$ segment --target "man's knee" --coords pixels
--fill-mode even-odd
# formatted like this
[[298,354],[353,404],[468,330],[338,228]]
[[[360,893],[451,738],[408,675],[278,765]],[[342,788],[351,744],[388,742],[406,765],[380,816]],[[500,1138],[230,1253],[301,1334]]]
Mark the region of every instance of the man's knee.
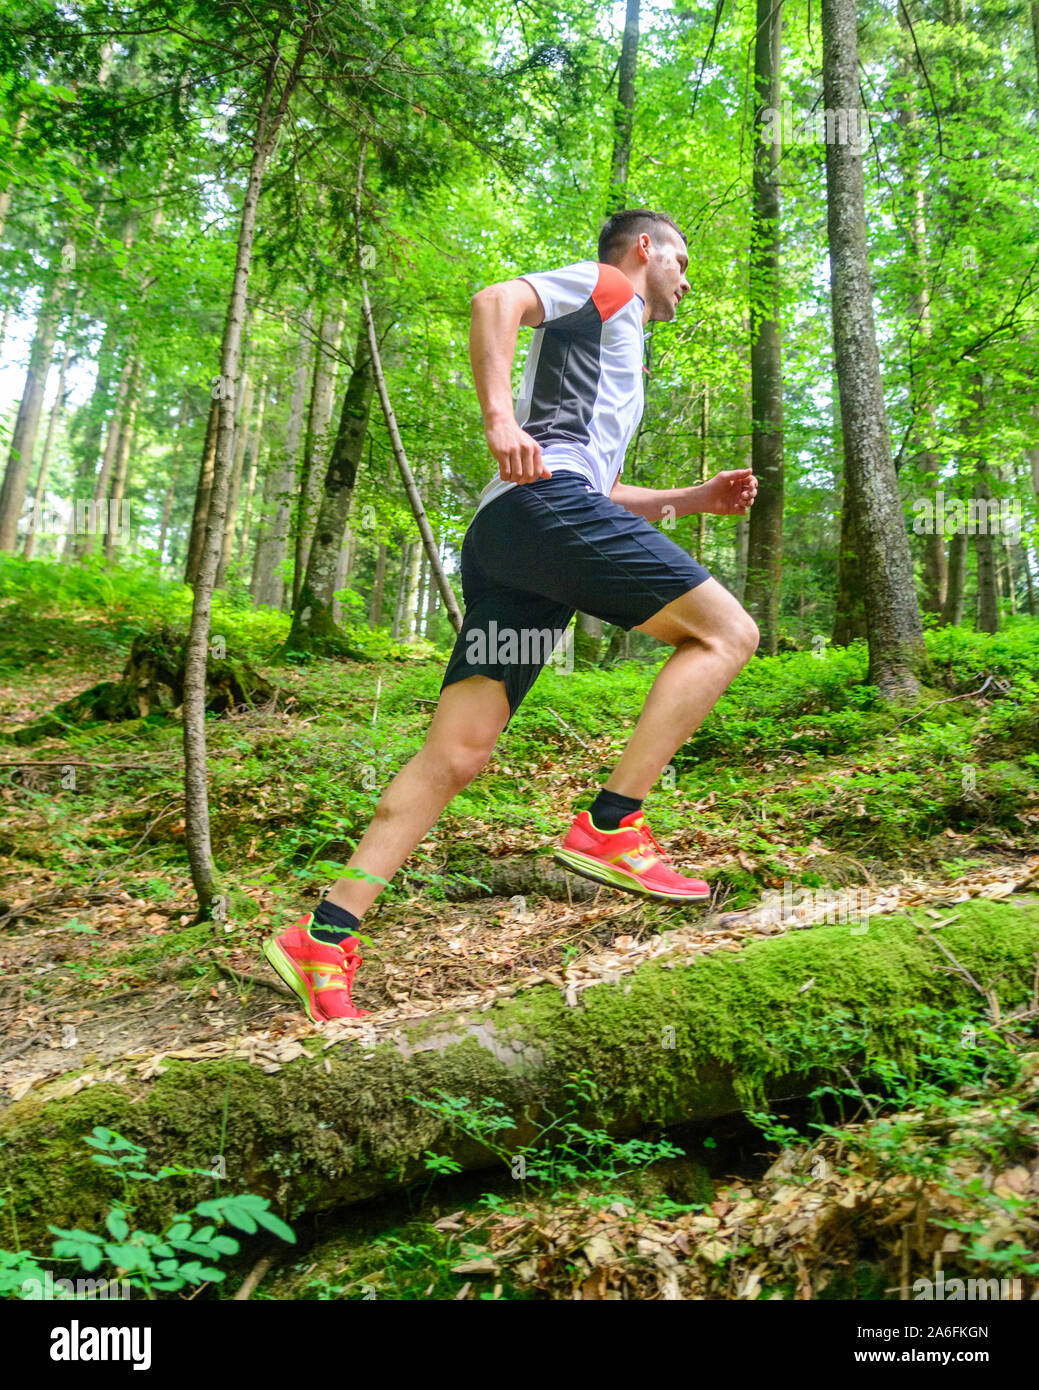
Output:
[[495,744],[478,741],[471,743],[454,743],[448,746],[440,745],[435,751],[435,755],[446,779],[451,786],[460,790],[473,781],[486,766],[494,750]]
[[743,609],[736,635],[736,645],[742,664],[746,665],[756,653],[760,644],[760,630],[754,619]]

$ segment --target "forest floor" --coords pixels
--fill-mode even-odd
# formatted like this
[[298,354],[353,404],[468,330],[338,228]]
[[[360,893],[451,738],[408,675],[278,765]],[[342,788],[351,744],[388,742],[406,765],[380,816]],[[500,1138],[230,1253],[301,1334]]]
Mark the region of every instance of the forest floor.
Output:
[[[573,814],[587,804],[627,738],[657,667],[633,662],[607,671],[545,672],[506,733],[488,769],[451,806],[362,925],[369,942],[354,994],[376,1032],[422,1016],[473,1009],[546,980],[572,996],[596,980],[615,978],[679,940],[689,954],[742,950],[745,942],[813,925],[821,889],[843,894],[862,915],[913,910],[939,924],[970,897],[1033,899],[1039,887],[1039,624],[1022,619],[992,638],[955,629],[929,633],[930,688],[914,712],[886,710],[866,683],[863,647],[754,660],[646,802],[651,825],[678,865],[710,881],[713,901],[700,910],[646,903],[561,875],[549,855]],[[270,1072],[295,1059],[316,1030],[263,961],[259,943],[314,905],[361,833],[384,786],[420,745],[438,693],[444,658],[421,649],[405,659],[272,665],[284,618],[224,604],[213,621],[233,657],[253,664],[278,690],[269,706],[209,720],[210,802],[215,853],[227,885],[226,918],[199,925],[186,864],[180,726],[177,714],[79,728],[23,746],[9,736],[96,681],[118,678],[133,637],[158,622],[183,620],[187,598],[181,587],[90,571],[78,577],[15,566],[0,575],[0,747],[0,1085],[11,1102],[47,1085],[49,1095],[71,1094],[121,1067],[153,1076],[167,1058],[208,1058],[235,1050]],[[591,1262],[577,1282],[540,1254],[525,1270],[536,1296],[757,1296],[752,1268],[691,1287],[663,1258],[652,1293],[595,1272],[609,1262]],[[786,921],[762,907],[762,895],[787,892]],[[359,1274],[344,1294],[301,1292],[298,1282],[280,1297],[358,1296]],[[486,1240],[505,1249],[527,1218]],[[718,1196],[704,1215],[725,1226]],[[792,1290],[812,1286],[793,1264]],[[483,1251],[483,1274],[503,1266]]]

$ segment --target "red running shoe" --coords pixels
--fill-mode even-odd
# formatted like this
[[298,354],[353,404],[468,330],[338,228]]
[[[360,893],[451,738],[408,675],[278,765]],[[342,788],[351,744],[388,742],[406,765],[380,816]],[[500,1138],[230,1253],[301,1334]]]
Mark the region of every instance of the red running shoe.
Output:
[[356,1018],[366,1016],[371,1012],[354,1007],[351,996],[353,978],[363,959],[357,951],[359,940],[354,936],[348,937],[338,946],[311,937],[309,929],[315,917],[309,913],[283,933],[264,942],[263,953],[275,971],[301,1000],[311,1021],[317,1023],[338,1018]]
[[706,882],[681,875],[674,868],[672,862],[656,841],[645,821],[643,812],[638,810],[622,818],[618,830],[599,831],[594,825],[588,811],[582,811],[575,819],[562,845],[554,854],[555,860],[573,872],[591,880],[654,899],[675,902],[702,901],[710,898],[711,890]]

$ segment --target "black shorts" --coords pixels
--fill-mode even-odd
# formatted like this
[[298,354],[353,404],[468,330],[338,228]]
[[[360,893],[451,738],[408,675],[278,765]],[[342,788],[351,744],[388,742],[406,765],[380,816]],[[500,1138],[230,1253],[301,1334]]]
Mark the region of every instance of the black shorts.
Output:
[[504,681],[511,716],[530,689],[557,643],[561,645],[576,610],[629,630],[710,577],[710,572],[654,527],[591,487],[578,473],[560,470],[550,478],[516,486],[495,498],[476,514],[466,533],[461,552],[461,572],[465,617],[440,688],[478,674]]

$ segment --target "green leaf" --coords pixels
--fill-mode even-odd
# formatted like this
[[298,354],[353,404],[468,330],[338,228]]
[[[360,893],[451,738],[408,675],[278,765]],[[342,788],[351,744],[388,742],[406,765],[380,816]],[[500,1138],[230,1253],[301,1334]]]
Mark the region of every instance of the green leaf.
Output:
[[129,1226],[122,1212],[118,1209],[112,1209],[106,1217],[106,1227],[115,1240],[120,1242],[124,1240],[129,1232]]
[[296,1243],[296,1236],[291,1227],[269,1210],[256,1212],[256,1218],[265,1228],[289,1243]]

